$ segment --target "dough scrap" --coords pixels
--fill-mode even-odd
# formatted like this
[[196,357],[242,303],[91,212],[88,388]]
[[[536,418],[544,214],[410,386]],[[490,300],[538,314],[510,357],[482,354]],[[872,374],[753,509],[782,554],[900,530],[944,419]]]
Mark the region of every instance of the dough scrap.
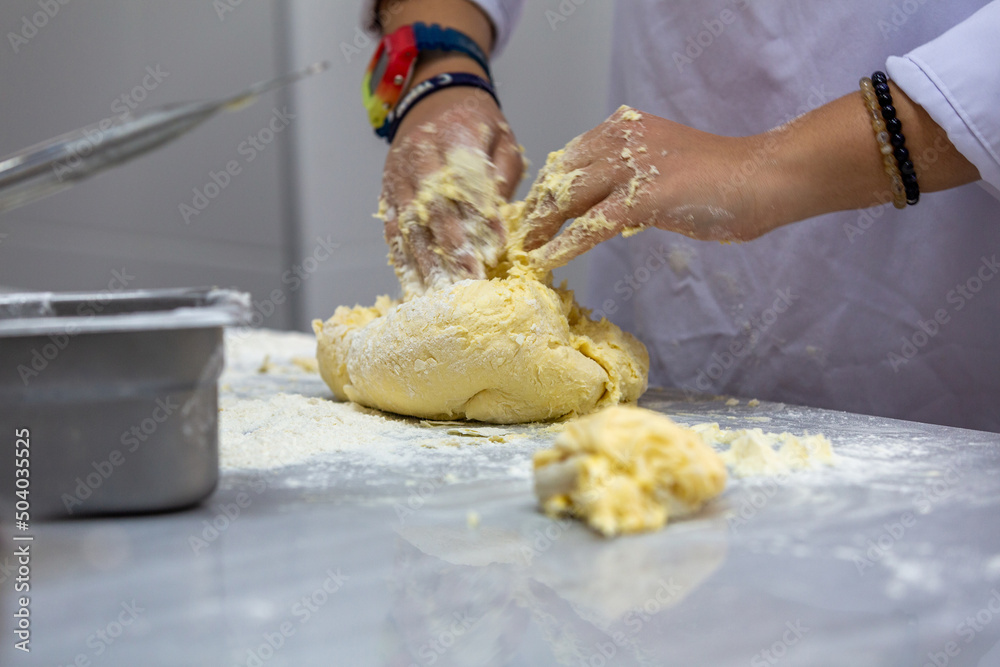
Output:
[[535,491],[543,511],[552,516],[570,515],[580,519],[605,536],[659,529],[672,517],[683,516],[697,511],[703,504],[723,491],[727,478],[726,467],[719,455],[694,431],[679,425],[660,413],[632,406],[615,406],[569,423],[550,449],[537,452],[534,457]]
[[498,278],[490,280],[466,280],[399,304],[381,296],[374,307],[339,308],[327,323],[314,322],[321,375],[337,397],[388,411],[429,419],[468,419],[498,423],[540,421],[584,414],[608,405],[636,400],[646,388],[648,358],[644,345],[606,320],[592,321],[574,301],[571,291],[551,288],[531,278]]

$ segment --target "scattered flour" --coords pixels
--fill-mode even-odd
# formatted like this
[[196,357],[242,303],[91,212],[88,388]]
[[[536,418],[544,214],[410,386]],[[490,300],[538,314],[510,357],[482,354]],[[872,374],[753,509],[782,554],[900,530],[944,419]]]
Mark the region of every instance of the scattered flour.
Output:
[[[428,455],[427,449],[459,455],[470,448],[481,450],[484,457],[493,449],[531,444],[532,437],[551,440],[552,425],[497,426],[466,422],[434,422],[389,414],[332,398],[315,365],[315,337],[305,333],[264,330],[234,330],[226,332],[226,366],[220,381],[219,417],[220,463],[222,470],[278,468],[302,463],[330,454],[363,455],[366,462],[376,466],[403,464]],[[530,474],[529,462],[519,476]]]
[[790,433],[766,433],[759,428],[731,430],[721,429],[718,423],[693,424],[692,429],[698,433],[709,443],[730,446],[720,454],[733,474],[738,477],[757,475],[776,475],[785,474],[793,470],[817,468],[822,465],[833,465],[837,462],[829,439],[821,434],[797,436]]

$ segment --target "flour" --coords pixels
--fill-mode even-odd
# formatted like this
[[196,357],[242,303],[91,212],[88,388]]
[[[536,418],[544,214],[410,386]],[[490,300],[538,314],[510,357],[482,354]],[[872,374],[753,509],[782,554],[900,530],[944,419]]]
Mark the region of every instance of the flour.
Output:
[[698,433],[709,443],[719,445],[729,445],[728,449],[720,453],[722,458],[735,476],[740,477],[759,475],[775,476],[785,474],[793,470],[811,469],[826,465],[834,465],[836,461],[830,441],[823,434],[797,436],[790,433],[765,433],[761,428],[729,430],[720,429],[718,423],[694,424],[691,429]]
[[[335,400],[309,360],[315,358],[315,337],[304,333],[261,330],[234,330],[226,332],[226,367],[220,380],[219,426],[220,464],[224,471],[272,469],[309,462],[359,460],[369,467],[407,467],[429,457],[450,457],[479,464],[477,470],[498,478],[527,478],[530,474],[530,454],[539,439],[550,440],[552,430],[545,426],[499,427],[475,423],[431,422],[394,415]],[[523,459],[523,466],[511,466],[509,459],[516,457]]]

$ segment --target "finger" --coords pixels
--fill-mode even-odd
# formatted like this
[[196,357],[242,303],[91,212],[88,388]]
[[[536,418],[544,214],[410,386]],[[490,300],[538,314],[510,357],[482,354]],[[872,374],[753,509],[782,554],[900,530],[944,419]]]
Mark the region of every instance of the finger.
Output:
[[554,237],[566,220],[583,215],[609,197],[623,180],[627,180],[629,173],[625,165],[614,159],[603,159],[580,168],[567,171],[556,166],[551,170],[540,175],[527,201],[524,217],[525,238],[523,247],[529,251],[539,247]]
[[390,246],[391,256],[406,295],[426,291],[428,271],[433,271],[435,263],[430,250],[431,244],[430,236],[426,229],[421,229],[422,222],[414,207],[418,189],[425,176],[433,173],[442,166],[437,148],[423,130],[415,130],[391,148],[387,158],[383,183],[383,198],[386,203],[386,213],[395,212],[395,224],[386,226],[386,239]]
[[522,180],[526,170],[526,165],[522,149],[517,143],[515,138],[509,131],[501,128],[494,146],[491,147],[490,153],[492,161],[496,169],[498,189],[501,195],[505,200],[510,201]]
[[628,206],[620,195],[602,202],[575,220],[553,239],[528,254],[529,263],[536,268],[547,271],[563,265],[600,243],[614,236],[625,227],[630,211]]
[[[470,240],[482,262],[487,265],[495,265],[507,241],[507,226],[502,218],[498,200],[494,200],[477,207],[464,204],[460,206],[463,219],[477,221],[469,230]],[[491,157],[486,164],[491,181],[497,186],[496,194],[505,201],[510,201],[523,174],[523,159],[519,148],[513,142],[511,136],[511,141],[503,141],[492,148]]]
[[456,159],[451,146],[441,159],[453,169],[448,178],[450,187],[441,191],[429,204],[426,218],[430,226],[434,248],[448,283],[469,278],[481,279],[486,277],[486,265],[496,265],[505,241],[505,227],[500,217],[500,195],[496,188],[496,167],[484,150],[469,147],[464,149],[464,157]]
[[422,279],[417,268],[416,262],[405,240],[399,224],[399,209],[396,202],[401,199],[408,201],[412,200],[412,189],[408,183],[398,178],[395,174],[389,172],[384,176],[382,192],[379,199],[378,217],[382,218],[384,225],[384,236],[389,250],[388,258],[404,291],[404,297],[413,296],[423,292]]
[[441,269],[448,283],[471,278],[480,279],[485,277],[482,256],[473,240],[483,234],[482,230],[486,225],[485,220],[474,208],[464,203],[442,198],[434,201],[430,212],[434,223],[431,229],[435,265]]
[[418,290],[421,293],[439,283],[442,272],[440,265],[440,258],[434,253],[431,232],[417,214],[414,206],[410,206],[403,213],[400,219],[400,229],[408,259],[412,257],[412,266],[416,269]]
[[402,273],[412,264],[407,259],[407,255],[401,232],[399,228],[398,219],[395,207],[387,204],[384,199],[380,199],[380,214],[383,220],[384,228],[384,237],[389,250],[389,260],[401,282],[403,278]]
[[495,206],[488,207],[484,210],[466,202],[458,202],[459,218],[463,224],[465,251],[474,258],[475,270],[471,277],[486,278],[486,268],[496,266],[506,244],[507,228],[500,216],[500,209]]

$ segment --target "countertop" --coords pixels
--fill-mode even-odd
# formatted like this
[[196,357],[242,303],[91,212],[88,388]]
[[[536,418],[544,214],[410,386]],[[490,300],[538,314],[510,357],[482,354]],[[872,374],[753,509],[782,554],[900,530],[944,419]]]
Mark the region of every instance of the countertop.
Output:
[[[725,398],[650,390],[639,403],[688,424],[715,420],[723,427],[827,434],[833,442],[839,465],[772,478],[731,478],[724,494],[691,519],[673,522],[660,532],[607,540],[575,522],[550,520],[536,510],[530,472],[530,453],[557,437],[553,429],[525,426],[502,429],[506,436],[488,440],[491,429],[395,419],[414,439],[321,452],[281,468],[225,467],[217,492],[198,508],[166,514],[53,522],[36,526],[32,565],[32,653],[14,651],[11,616],[14,575],[10,530],[5,530],[0,561],[3,665],[514,665],[1000,665],[1000,435],[770,403],[727,405]],[[318,377],[294,366],[290,357],[310,348],[309,336],[231,339],[229,366],[220,384],[223,408],[282,392],[295,400],[330,398]],[[257,374],[264,351],[271,371]],[[223,409],[223,457],[226,461],[226,413]]]

